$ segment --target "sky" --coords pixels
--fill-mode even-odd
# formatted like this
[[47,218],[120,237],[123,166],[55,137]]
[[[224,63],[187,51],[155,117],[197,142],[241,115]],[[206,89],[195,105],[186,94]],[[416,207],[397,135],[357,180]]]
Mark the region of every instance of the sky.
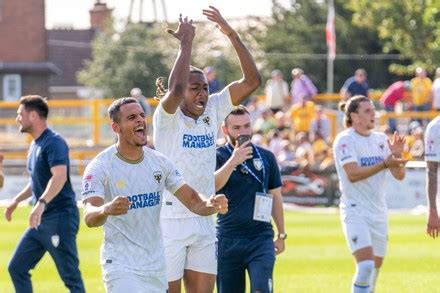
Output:
[[[249,16],[267,16],[271,14],[272,0],[142,0],[134,0],[132,19],[136,22],[139,18],[140,12],[140,3],[143,2],[142,16],[144,21],[152,21],[154,17],[152,2],[156,2],[158,19],[163,21],[162,2],[165,2],[169,22],[177,20],[180,13],[184,16],[186,15],[195,20],[200,20],[205,19],[202,13],[202,9],[206,8],[210,5],[217,7],[225,18],[233,18]],[[88,28],[90,23],[89,11],[97,0],[46,0],[46,27],[49,29],[63,27],[81,29]],[[129,12],[130,0],[101,0],[101,2],[106,2],[109,8],[114,8],[113,15],[118,21],[126,20]],[[289,7],[290,0],[278,0],[278,3]]]

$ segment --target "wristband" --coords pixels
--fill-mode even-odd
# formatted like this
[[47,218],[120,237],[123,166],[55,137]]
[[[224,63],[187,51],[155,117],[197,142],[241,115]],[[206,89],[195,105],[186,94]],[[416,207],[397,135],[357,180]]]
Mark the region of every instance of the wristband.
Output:
[[40,203],[45,204],[43,205],[47,206],[47,202],[42,198],[41,198],[37,201]]

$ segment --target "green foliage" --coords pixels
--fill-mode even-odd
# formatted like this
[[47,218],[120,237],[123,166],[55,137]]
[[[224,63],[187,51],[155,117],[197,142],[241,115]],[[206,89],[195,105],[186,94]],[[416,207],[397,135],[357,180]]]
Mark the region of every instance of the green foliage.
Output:
[[384,45],[384,52],[388,52],[397,51],[412,62],[412,66],[401,66],[395,63],[390,69],[399,74],[412,73],[415,66],[422,65],[429,71],[433,71],[440,62],[440,1],[436,0],[404,0],[400,1],[390,0],[375,1],[359,0],[349,0],[348,5],[354,12],[353,20],[356,25],[376,30],[380,38]]
[[[299,0],[292,2],[291,6],[286,9],[274,1],[273,14],[270,20],[262,20],[260,25],[251,28],[248,32],[259,46],[258,62],[263,65],[263,74],[267,79],[270,75],[270,71],[276,68],[283,72],[286,80],[291,80],[291,68],[300,67],[314,82],[321,92],[326,91],[327,73],[327,62],[326,58],[327,50],[325,38],[325,29],[327,18],[327,2],[319,1]],[[394,80],[387,70],[390,60],[347,59],[341,57],[341,54],[367,54],[382,53],[382,48],[375,30],[367,27],[352,26],[352,19],[353,13],[344,6],[345,0],[335,0],[336,22],[337,56],[334,65],[334,88],[337,92],[346,79],[353,74],[357,68],[365,68],[369,74],[370,85],[374,88],[385,88]],[[307,54],[321,54],[318,58]]]
[[170,66],[165,63],[167,59],[164,52],[165,48],[163,41],[163,36],[168,36],[164,32],[160,24],[149,26],[142,24],[129,24],[122,33],[116,34],[99,34],[92,44],[92,61],[87,61],[85,69],[78,73],[78,80],[82,83],[88,86],[105,89],[108,96],[115,97],[128,96],[131,88],[136,87],[141,88],[145,96],[153,96],[155,92],[155,79],[159,76],[168,75]]

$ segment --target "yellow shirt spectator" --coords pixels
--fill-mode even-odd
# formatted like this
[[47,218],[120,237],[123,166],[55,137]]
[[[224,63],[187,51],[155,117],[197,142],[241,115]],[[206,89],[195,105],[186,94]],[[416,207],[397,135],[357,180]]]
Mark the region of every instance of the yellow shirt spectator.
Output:
[[424,78],[420,77],[416,77],[411,80],[412,94],[412,102],[414,106],[420,106],[429,103],[432,90],[432,82],[429,78],[425,77]]
[[293,123],[293,128],[296,133],[300,132],[304,132],[308,133],[310,131],[311,123],[315,115],[316,110],[315,109],[315,103],[311,101],[306,101],[308,102],[298,103],[293,105],[289,110],[288,114],[290,118]]

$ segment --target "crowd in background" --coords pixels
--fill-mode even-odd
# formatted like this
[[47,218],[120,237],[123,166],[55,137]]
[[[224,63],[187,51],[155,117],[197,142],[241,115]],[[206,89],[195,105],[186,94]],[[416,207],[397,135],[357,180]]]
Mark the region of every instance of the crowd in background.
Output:
[[[332,123],[328,116],[329,112],[338,117],[337,122],[338,131],[342,130],[342,123],[339,115],[334,109],[319,103],[314,99],[318,92],[316,87],[310,78],[299,67],[291,70],[291,80],[290,85],[284,78],[281,70],[273,70],[270,78],[266,82],[264,99],[256,97],[250,98],[246,105],[250,111],[254,130],[253,142],[265,146],[275,154],[281,169],[303,168],[318,172],[334,171],[334,166],[332,150]],[[434,82],[427,76],[426,70],[419,67],[415,70],[415,76],[412,80],[404,81],[398,81],[390,85],[375,104],[378,111],[394,112],[409,111],[419,112],[435,110],[440,110],[440,68],[437,69]],[[379,129],[390,136],[396,131],[406,136],[405,156],[415,159],[423,159],[424,151],[424,145],[423,141],[424,129],[428,123],[427,119],[408,119],[400,123],[395,119],[389,119],[388,124]],[[355,95],[371,95],[366,71],[362,69],[357,69],[352,77],[348,78],[340,90],[341,100],[346,100]]]

